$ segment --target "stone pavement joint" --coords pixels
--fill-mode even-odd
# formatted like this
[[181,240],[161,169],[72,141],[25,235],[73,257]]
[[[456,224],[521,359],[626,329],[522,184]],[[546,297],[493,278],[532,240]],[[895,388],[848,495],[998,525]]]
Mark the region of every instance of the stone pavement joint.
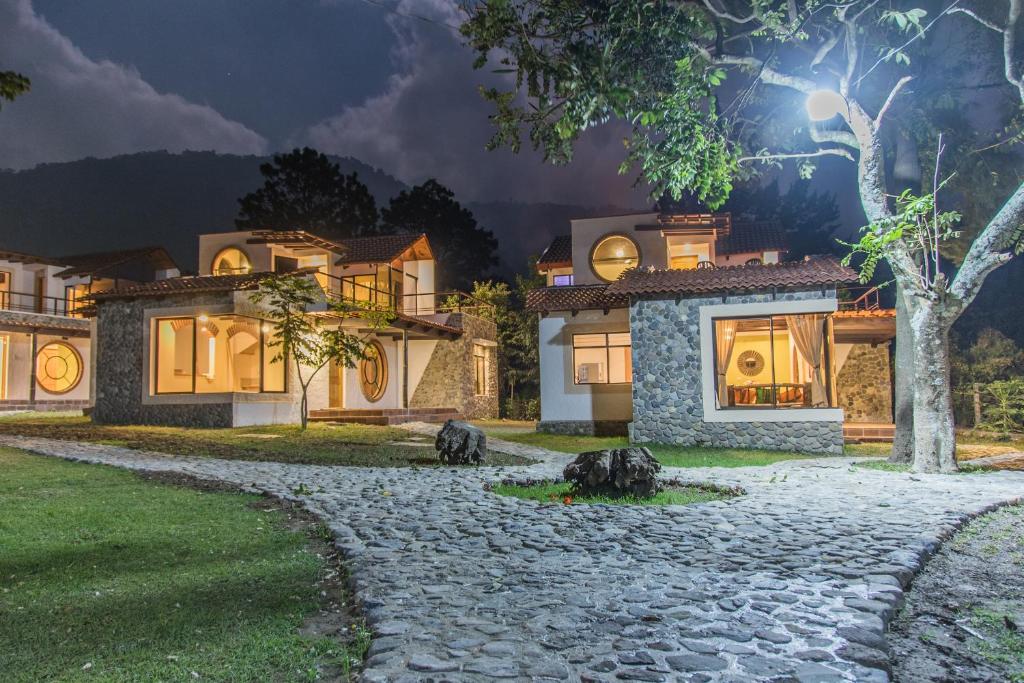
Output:
[[357,598],[375,635],[362,673],[366,681],[615,680],[672,681],[886,681],[889,677],[884,630],[910,581],[941,542],[970,518],[1003,504],[1020,502],[1024,472],[959,475],[918,475],[854,467],[849,457],[783,461],[766,467],[665,469],[663,475],[745,489],[746,496],[690,506],[543,505],[486,492],[482,485],[502,479],[555,477],[571,456],[489,439],[494,450],[513,447],[539,463],[528,467],[438,468],[355,468],[221,460],[150,453],[109,446],[19,437],[0,437],[0,445],[68,459],[147,471],[165,471],[218,480],[301,503],[328,523],[346,559]]

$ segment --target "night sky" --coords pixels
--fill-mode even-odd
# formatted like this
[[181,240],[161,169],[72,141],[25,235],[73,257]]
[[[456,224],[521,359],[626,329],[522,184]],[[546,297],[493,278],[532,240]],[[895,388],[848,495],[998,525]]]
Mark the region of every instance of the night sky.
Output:
[[158,149],[177,151],[188,149],[247,154],[274,152],[308,144],[328,153],[355,157],[412,184],[435,176],[465,201],[510,199],[599,205],[646,206],[646,193],[630,189],[633,179],[617,176],[623,134],[612,125],[587,135],[572,166],[557,169],[543,164],[535,153],[487,152],[490,107],[478,96],[477,87],[508,76],[471,70],[472,55],[452,28],[460,19],[456,6],[447,0],[379,0],[304,0],[33,0],[0,0],[0,68],[22,71],[34,81],[31,93],[4,107],[0,117],[0,168],[27,169],[37,164]]

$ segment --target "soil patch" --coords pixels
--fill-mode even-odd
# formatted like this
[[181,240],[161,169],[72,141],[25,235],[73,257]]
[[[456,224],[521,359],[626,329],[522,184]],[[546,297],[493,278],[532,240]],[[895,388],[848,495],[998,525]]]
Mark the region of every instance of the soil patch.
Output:
[[1017,505],[1003,508],[973,521],[942,546],[914,582],[903,607],[890,626],[889,641],[892,655],[894,680],[903,683],[931,682],[1024,681],[1024,506]]

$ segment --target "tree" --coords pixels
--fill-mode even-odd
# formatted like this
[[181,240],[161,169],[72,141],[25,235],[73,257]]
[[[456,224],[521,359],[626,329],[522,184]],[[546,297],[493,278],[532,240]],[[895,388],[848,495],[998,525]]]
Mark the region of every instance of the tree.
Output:
[[433,179],[395,196],[382,212],[382,225],[390,231],[427,234],[439,268],[435,275],[437,288],[442,291],[453,290],[470,291],[474,282],[484,280],[496,263],[497,240],[489,230],[480,227],[470,211],[455,200],[453,192]]
[[[367,341],[373,332],[386,326],[392,318],[391,313],[362,304],[341,299],[326,298],[326,317],[308,315],[311,306],[325,302],[324,292],[316,280],[306,275],[288,275],[284,276],[270,276],[261,280],[259,289],[249,296],[254,305],[266,304],[266,315],[273,325],[273,339],[268,345],[275,350],[271,362],[292,361],[301,392],[300,423],[303,431],[308,425],[308,388],[318,372],[333,361],[351,368],[371,351]],[[361,336],[347,333],[342,327],[325,327],[324,319],[334,322],[358,316],[368,331]]]
[[[519,149],[523,130],[551,162],[567,162],[582,131],[616,117],[632,126],[621,171],[636,167],[657,193],[691,191],[713,208],[725,202],[734,182],[785,161],[795,163],[802,178],[812,176],[816,162],[828,157],[850,160],[857,166],[857,190],[872,232],[893,224],[898,214],[892,167],[909,130],[898,116],[907,106],[915,77],[942,68],[947,78],[961,77],[961,101],[975,103],[973,85],[996,78],[999,87],[985,93],[988,105],[1004,100],[1024,105],[1024,88],[1018,31],[1024,0],[973,1],[907,0],[628,0],[611,3],[565,3],[558,0],[505,0],[466,5],[469,18],[462,29],[477,54],[476,66],[484,66],[494,54],[514,79],[509,90],[488,89],[483,94],[496,106],[494,146],[506,144]],[[898,383],[913,386],[913,465],[919,471],[955,471],[955,436],[951,414],[948,335],[950,326],[972,301],[987,276],[1020,249],[1024,214],[1024,184],[1018,184],[995,214],[968,232],[976,234],[955,275],[949,276],[946,262],[925,278],[912,241],[894,233],[881,246],[897,281],[898,300],[908,313],[896,346],[913,350],[913,364],[897,363]],[[968,45],[974,59],[967,69],[957,61],[956,45]],[[949,97],[958,96],[950,79],[942,86]],[[1020,143],[1019,128],[1001,142]],[[918,187],[918,200],[928,191]]]
[[342,175],[339,165],[330,161],[326,155],[307,147],[284,154],[274,155],[272,163],[260,164],[260,171],[265,180],[261,188],[238,200],[240,209],[234,225],[240,230],[304,230],[330,238],[343,238],[376,233],[378,214],[375,200],[365,185],[359,181],[357,173]]
[[31,83],[29,79],[23,75],[13,71],[0,71],[0,100],[12,101],[17,97],[29,91]]

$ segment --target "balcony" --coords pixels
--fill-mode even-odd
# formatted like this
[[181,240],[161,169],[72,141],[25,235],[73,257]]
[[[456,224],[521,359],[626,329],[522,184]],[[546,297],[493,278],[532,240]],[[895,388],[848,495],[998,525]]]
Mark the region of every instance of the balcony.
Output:
[[374,286],[356,282],[353,276],[345,277],[336,277],[319,272],[314,275],[329,298],[374,308],[395,313],[420,317],[457,312],[467,313],[482,317],[489,317],[493,306],[466,293],[457,291],[404,293],[391,291]]
[[840,290],[839,295],[839,311],[878,311],[882,310],[880,299],[880,291],[878,287],[868,286],[863,286],[859,287],[850,287]]
[[12,311],[52,315],[75,318],[85,317],[87,306],[84,301],[69,300],[62,297],[55,297],[32,293],[8,291],[0,291],[0,311]]

